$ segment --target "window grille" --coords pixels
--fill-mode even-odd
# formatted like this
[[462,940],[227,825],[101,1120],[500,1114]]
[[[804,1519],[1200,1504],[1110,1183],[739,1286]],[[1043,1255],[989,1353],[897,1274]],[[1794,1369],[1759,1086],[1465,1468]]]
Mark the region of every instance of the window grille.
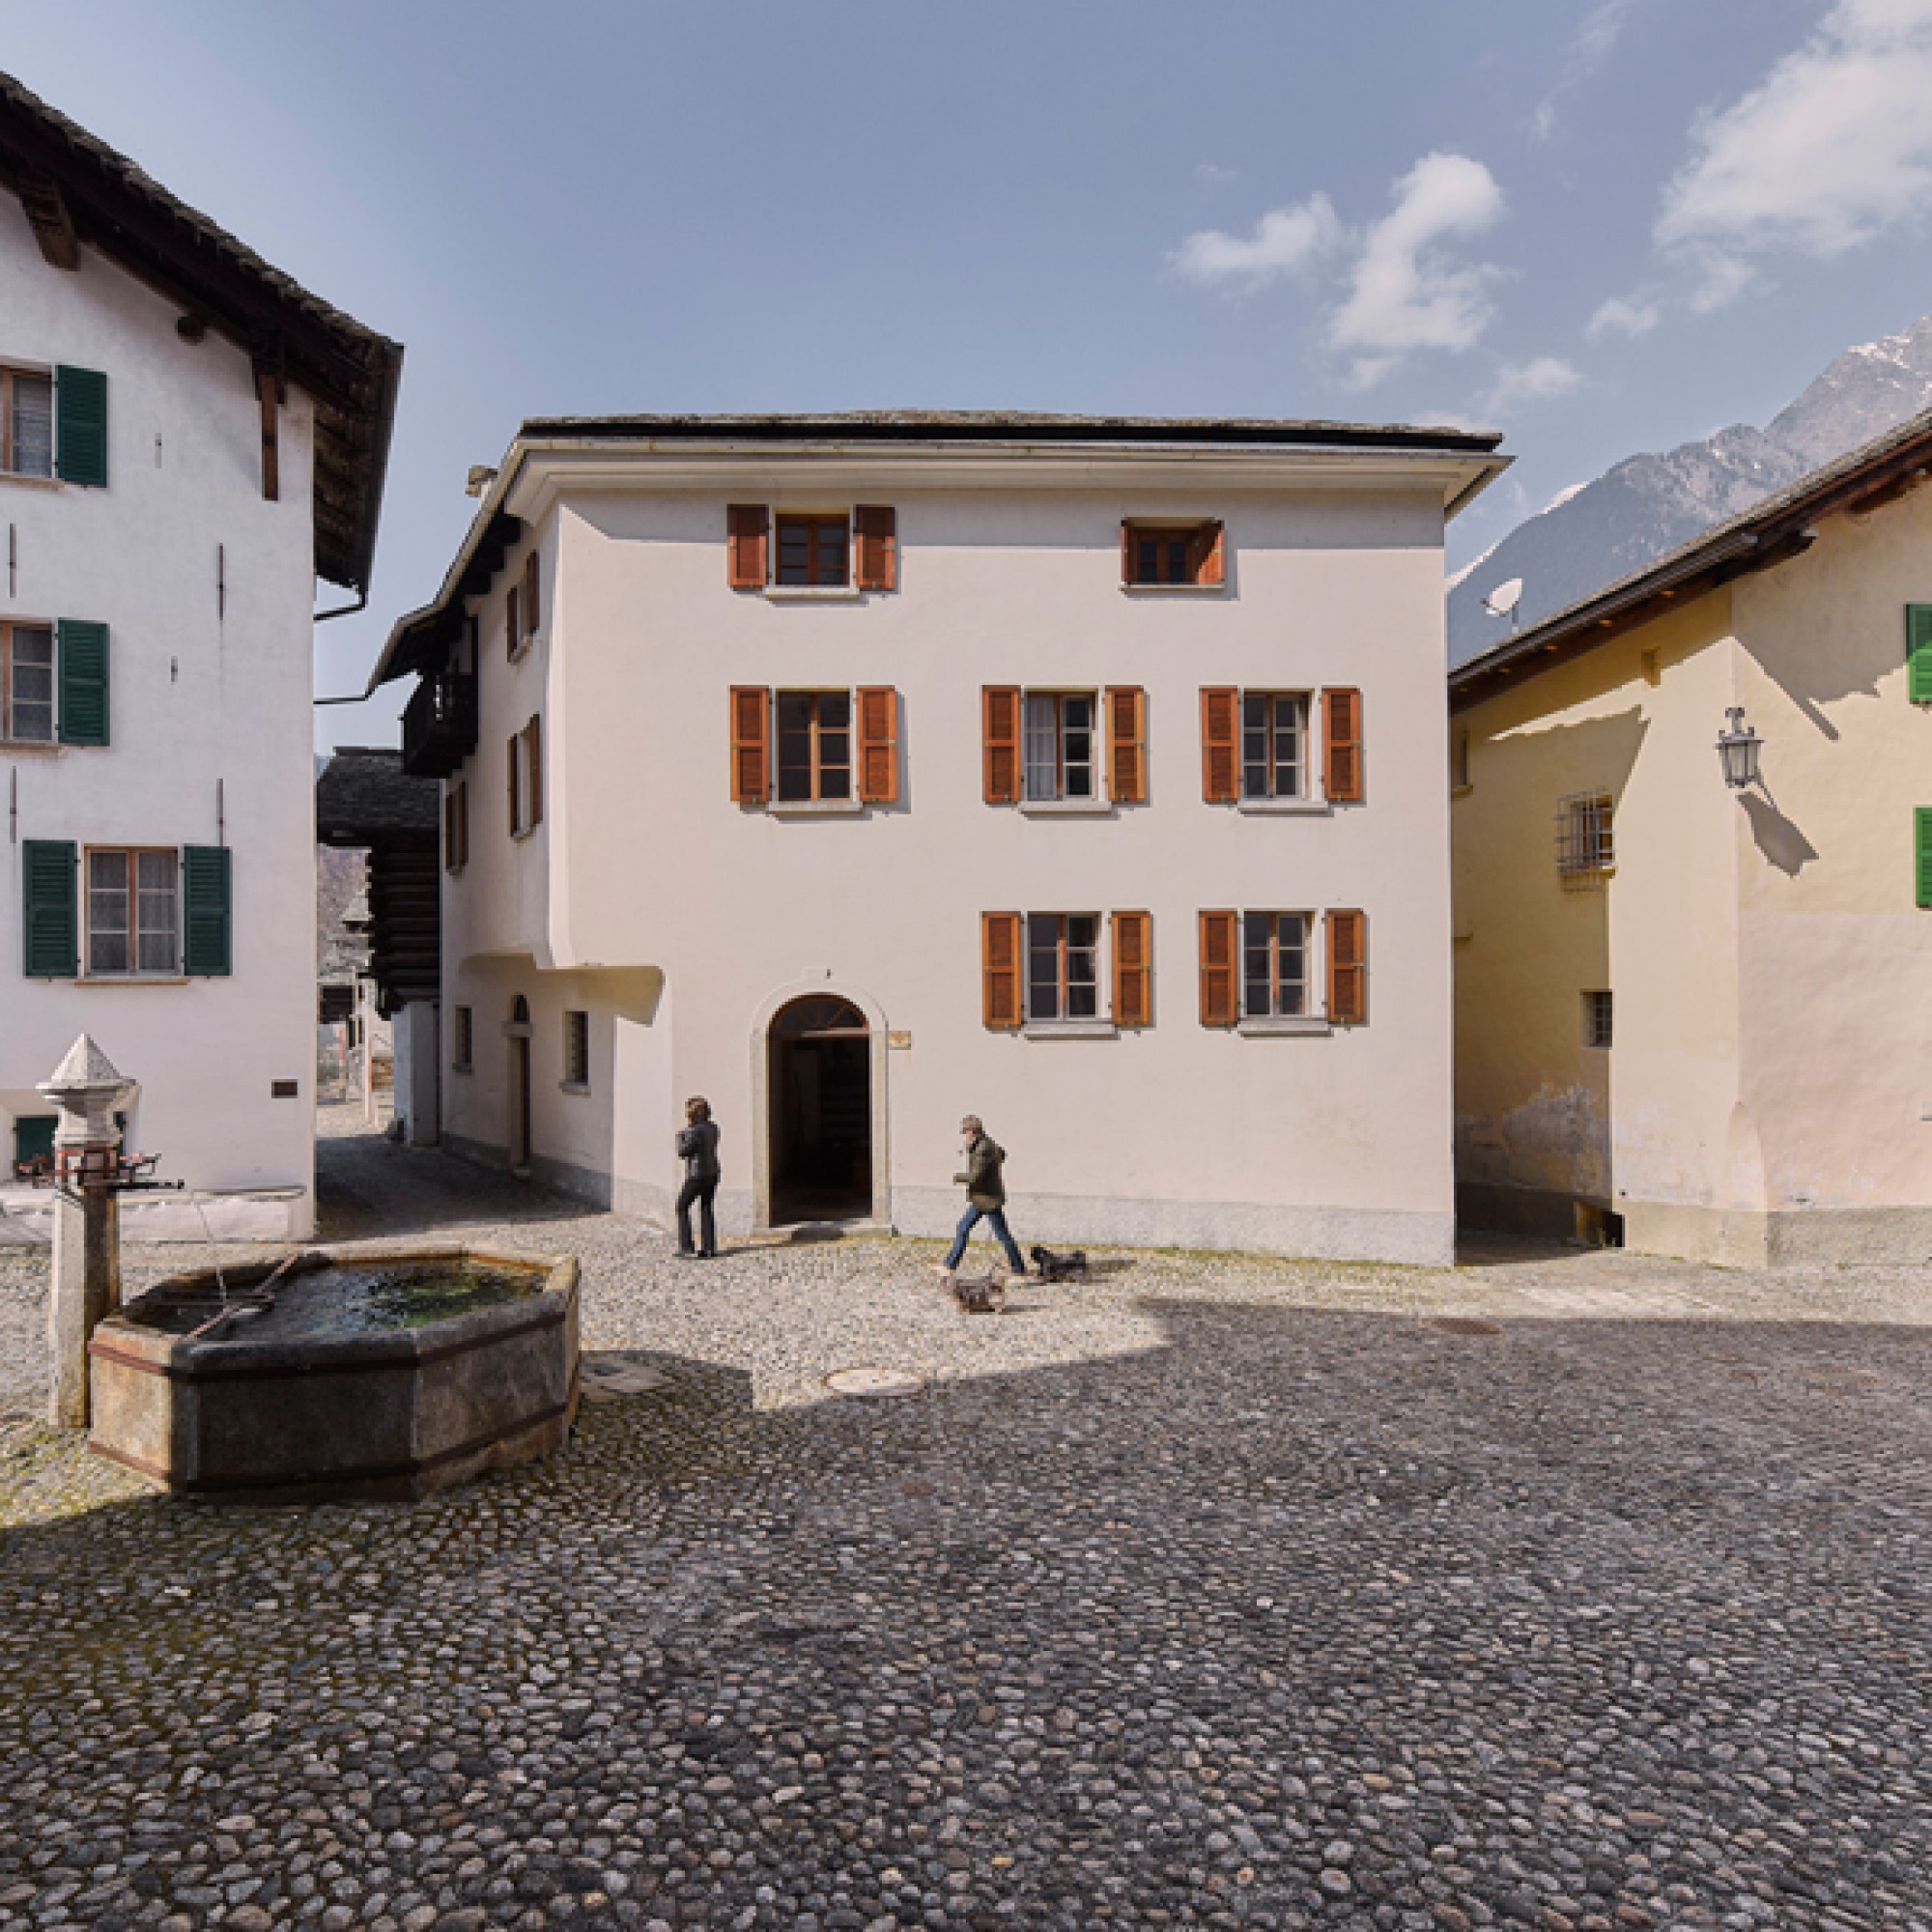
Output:
[[588,1019],[587,1011],[572,1009],[564,1012],[564,1083],[571,1086],[588,1086],[590,1076]]
[[1583,1042],[1586,1047],[1606,1050],[1612,1046],[1613,996],[1609,990],[1588,990],[1582,993],[1583,1020]]
[[1613,868],[1612,799],[1605,793],[1573,794],[1561,802],[1557,815],[1558,869],[1566,885],[1586,886],[1604,879]]

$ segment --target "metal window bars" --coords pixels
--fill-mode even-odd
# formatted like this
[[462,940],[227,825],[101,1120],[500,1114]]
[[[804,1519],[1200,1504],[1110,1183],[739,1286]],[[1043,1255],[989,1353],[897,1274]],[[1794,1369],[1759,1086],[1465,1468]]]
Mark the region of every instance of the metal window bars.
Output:
[[1602,883],[1614,868],[1612,800],[1608,794],[1594,792],[1570,795],[1560,802],[1556,818],[1558,872],[1567,888],[1581,889]]

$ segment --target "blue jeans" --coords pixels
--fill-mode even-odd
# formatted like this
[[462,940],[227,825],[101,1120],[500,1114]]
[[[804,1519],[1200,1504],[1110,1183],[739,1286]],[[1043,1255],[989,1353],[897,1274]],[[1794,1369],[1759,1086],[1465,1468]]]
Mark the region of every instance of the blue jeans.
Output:
[[972,1231],[982,1218],[986,1220],[1005,1252],[1010,1268],[1016,1275],[1025,1273],[1025,1263],[1009,1228],[1003,1208],[987,1210],[970,1205],[957,1226],[953,1242],[945,1264],[948,1269],[956,1269],[963,1256]]

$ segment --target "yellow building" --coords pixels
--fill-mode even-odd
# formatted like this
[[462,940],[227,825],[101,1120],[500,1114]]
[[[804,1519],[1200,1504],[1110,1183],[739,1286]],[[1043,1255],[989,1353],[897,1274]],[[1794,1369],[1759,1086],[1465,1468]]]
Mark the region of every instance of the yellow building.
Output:
[[[1923,1261],[1932,1256],[1932,412],[1926,412],[1591,598],[1482,654],[1451,673],[1458,1194],[1464,1224],[1605,1239],[1649,1252],[1738,1264],[1808,1261]],[[1749,751],[1719,752],[1724,734],[1755,734],[1756,781],[1731,783]]]

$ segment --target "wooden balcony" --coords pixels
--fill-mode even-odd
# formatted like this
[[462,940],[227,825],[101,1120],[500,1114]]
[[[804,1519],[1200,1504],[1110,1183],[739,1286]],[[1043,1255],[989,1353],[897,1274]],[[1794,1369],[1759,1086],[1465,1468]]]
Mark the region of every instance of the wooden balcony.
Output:
[[478,731],[477,689],[474,674],[446,669],[422,677],[408,703],[402,721],[402,769],[415,778],[442,778],[452,773],[476,747]]

